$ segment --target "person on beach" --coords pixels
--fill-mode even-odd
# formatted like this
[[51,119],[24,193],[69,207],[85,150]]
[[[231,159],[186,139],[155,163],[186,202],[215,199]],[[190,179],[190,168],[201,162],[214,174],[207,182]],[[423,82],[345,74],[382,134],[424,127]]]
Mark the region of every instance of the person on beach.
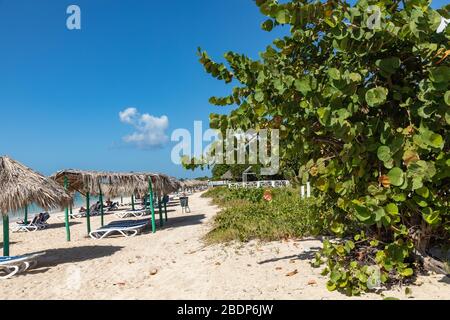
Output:
[[106,207],[108,211],[111,211],[119,209],[119,203],[117,202],[112,202],[109,198],[106,203]]

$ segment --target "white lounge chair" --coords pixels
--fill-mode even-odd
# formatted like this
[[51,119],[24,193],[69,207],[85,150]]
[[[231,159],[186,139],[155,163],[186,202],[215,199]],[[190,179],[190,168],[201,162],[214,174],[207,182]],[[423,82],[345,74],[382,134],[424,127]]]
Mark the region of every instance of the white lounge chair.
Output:
[[45,253],[32,254],[28,255],[5,257],[0,257],[0,279],[7,279],[11,277],[20,272],[24,272],[24,271],[37,265],[37,258],[45,254]]
[[45,229],[48,225],[47,221],[50,217],[51,216],[47,213],[43,213],[43,215],[41,219],[40,215],[36,215],[33,220],[29,223],[24,221],[20,222],[17,222],[14,226],[13,224],[11,228],[13,232],[36,232],[34,231]]
[[150,213],[149,209],[140,209],[138,210],[121,211],[117,211],[114,213],[118,218],[122,219],[128,217],[135,217],[137,218],[145,216],[145,215]]
[[102,239],[113,234],[119,234],[125,237],[134,237],[140,232],[149,224],[149,220],[132,220],[130,221],[119,221],[113,222],[96,230],[90,232],[90,237],[94,239]]
[[[84,212],[73,212],[68,214],[70,220],[71,219],[78,219],[86,217],[86,211],[82,211]],[[65,213],[64,213],[57,215],[56,218],[61,221],[65,221]],[[100,214],[100,212],[95,210],[91,211],[90,212],[90,216],[95,216]]]

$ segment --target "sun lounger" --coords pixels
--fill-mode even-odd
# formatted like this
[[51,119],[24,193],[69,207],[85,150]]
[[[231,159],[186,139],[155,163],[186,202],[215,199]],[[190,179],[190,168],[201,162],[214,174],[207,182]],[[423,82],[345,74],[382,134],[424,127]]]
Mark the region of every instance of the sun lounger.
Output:
[[[69,219],[78,219],[86,217],[86,211],[82,212],[76,212],[78,213],[73,212],[71,215],[69,212]],[[61,221],[65,221],[65,213],[59,215],[57,215],[56,218]],[[95,211],[91,211],[90,214],[90,216],[95,216],[100,214],[100,212]]]
[[105,226],[93,231],[89,234],[91,238],[96,239],[102,239],[113,234],[119,234],[125,237],[134,237],[140,232],[149,224],[149,220],[130,220],[126,221],[116,221],[109,224]]
[[50,217],[51,216],[47,213],[43,213],[42,216],[38,215],[35,216],[33,220],[29,223],[24,221],[20,222],[18,222],[14,225],[12,227],[12,231],[15,232],[36,232],[34,231],[45,229],[48,225],[47,221]]
[[0,279],[7,279],[13,276],[18,273],[26,270],[35,266],[36,266],[38,257],[43,255],[46,253],[40,253],[38,254],[34,254],[18,256],[6,257],[0,257]]
[[128,217],[136,217],[136,218],[145,216],[146,214],[150,213],[149,209],[142,209],[138,210],[124,211],[119,211],[115,212],[115,214],[118,218],[122,219]]

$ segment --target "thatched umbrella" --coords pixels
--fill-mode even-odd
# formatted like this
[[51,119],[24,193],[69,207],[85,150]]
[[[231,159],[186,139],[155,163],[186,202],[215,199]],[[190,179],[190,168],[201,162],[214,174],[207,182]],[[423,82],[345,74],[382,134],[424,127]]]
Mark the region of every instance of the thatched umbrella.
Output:
[[[154,180],[154,176],[157,176],[159,178],[153,184],[155,193],[158,200],[158,206],[160,218],[160,225],[163,226],[164,222],[162,213],[163,209],[162,204],[162,197],[178,190],[180,187],[179,181],[176,179],[160,173],[132,173],[135,175],[142,177],[142,181],[148,181],[150,177]],[[138,184],[135,191],[143,195],[147,189],[148,191],[148,182]],[[167,203],[164,201],[165,222],[168,220],[167,213]],[[153,202],[153,199],[150,200]]]
[[0,157],[0,212],[3,216],[4,255],[9,255],[9,222],[8,213],[25,208],[32,204],[36,204],[44,209],[48,210],[58,207],[64,207],[70,204],[72,200],[71,196],[58,184],[18,162],[6,156]]
[[173,191],[171,192],[175,192],[179,190],[182,186],[182,182],[180,182],[177,178],[173,177],[169,177],[172,187]]
[[193,188],[201,186],[206,186],[207,184],[207,182],[205,181],[194,179],[190,179],[192,180],[185,180],[182,182],[181,183],[183,188]]
[[69,192],[78,192],[82,194],[86,197],[87,203],[86,213],[88,233],[90,233],[89,200],[90,195],[99,195],[101,204],[101,224],[104,225],[103,214],[103,196],[114,197],[125,195],[132,195],[132,208],[134,211],[134,194],[149,194],[150,198],[150,209],[152,213],[152,228],[154,233],[156,229],[154,218],[153,191],[160,195],[172,192],[173,186],[169,178],[165,175],[153,173],[138,173],[132,172],[128,173],[87,171],[69,169],[58,172],[51,177],[53,179],[61,185],[67,185]]

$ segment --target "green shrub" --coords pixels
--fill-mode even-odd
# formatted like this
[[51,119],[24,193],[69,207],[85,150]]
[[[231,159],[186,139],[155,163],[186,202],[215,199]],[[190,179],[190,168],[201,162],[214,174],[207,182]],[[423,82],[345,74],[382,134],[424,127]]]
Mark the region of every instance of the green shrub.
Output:
[[270,189],[273,200],[269,202],[263,199],[264,189],[228,189],[208,191],[204,196],[209,196],[213,198],[214,202],[220,204],[224,209],[216,216],[213,229],[207,236],[207,240],[213,242],[225,242],[234,240],[245,241],[256,239],[267,241],[301,237],[326,233],[327,225],[323,222],[330,220],[325,217],[331,215],[331,209],[326,209],[321,199],[315,198],[304,200],[300,198],[298,189]]
[[264,192],[264,189],[231,189],[227,187],[218,187],[209,190],[201,196],[213,198],[215,204],[222,204],[225,202],[230,201],[234,199],[238,199],[247,200],[251,202],[256,203],[262,200]]
[[[280,25],[286,25],[291,32],[281,39],[277,38],[256,61],[243,54],[226,52],[226,64],[214,62],[204,50],[199,52],[201,64],[210,75],[227,83],[237,83],[229,95],[209,98],[211,103],[218,106],[233,105],[233,110],[227,115],[215,113],[210,115],[210,127],[224,132],[231,127],[247,130],[257,128],[280,129],[280,173],[303,183],[310,181],[314,187],[324,193],[337,208],[330,222],[331,229],[339,236],[353,233],[355,225],[381,244],[370,248],[376,258],[375,264],[392,279],[413,276],[414,260],[432,259],[429,254],[434,246],[450,242],[450,61],[448,54],[449,31],[436,33],[442,17],[450,17],[449,4],[438,10],[432,9],[430,0],[398,1],[362,0],[350,5],[347,1],[297,1],[257,0],[256,4],[267,19],[261,26],[267,32]],[[359,267],[340,254],[351,256],[356,248],[347,252],[339,247],[324,253],[331,263],[339,264],[342,271],[330,273],[330,289],[339,289],[351,294],[366,290],[365,277],[353,277],[351,281],[337,277]],[[375,6],[379,9],[379,24],[375,27],[371,25]],[[433,261],[436,267],[440,261]]]

